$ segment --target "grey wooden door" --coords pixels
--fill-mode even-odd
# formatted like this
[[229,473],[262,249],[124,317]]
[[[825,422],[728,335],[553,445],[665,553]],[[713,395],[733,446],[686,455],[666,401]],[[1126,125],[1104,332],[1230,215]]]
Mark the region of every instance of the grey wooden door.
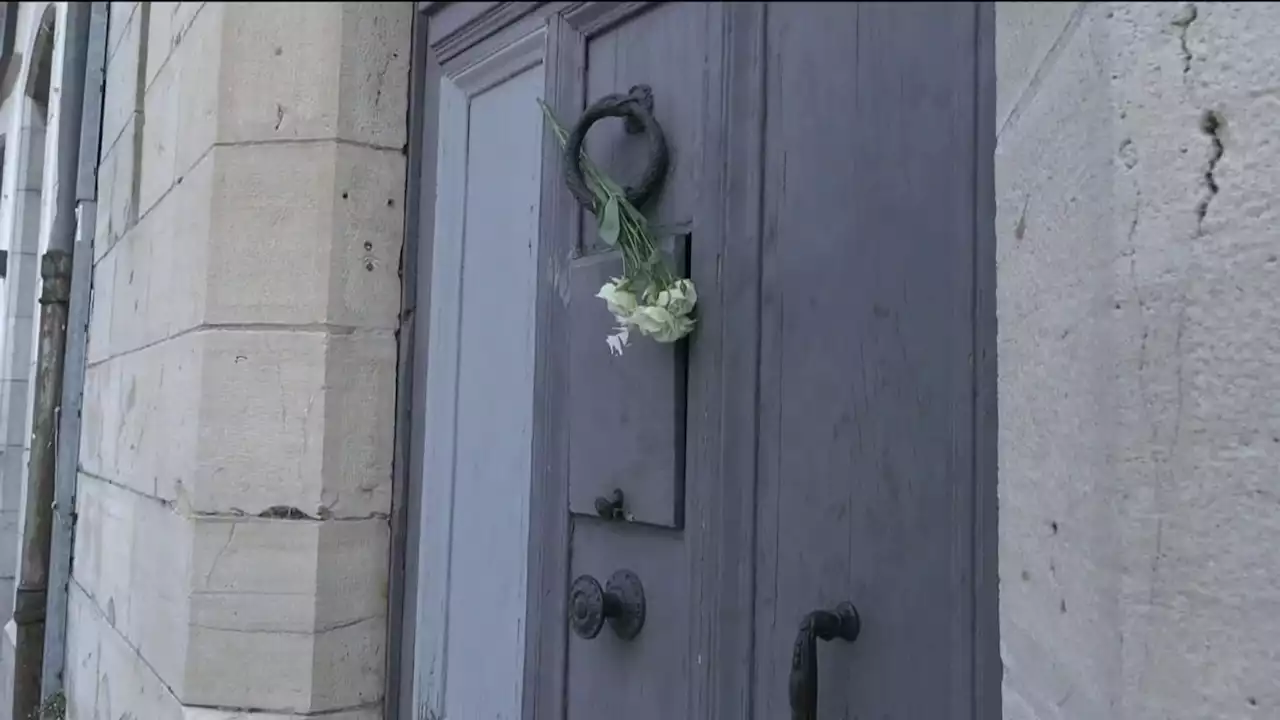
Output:
[[[426,74],[427,165],[423,207],[434,232],[427,401],[436,423],[427,429],[413,701],[415,717],[604,720],[796,718],[790,685],[817,681],[817,718],[998,718],[1000,674],[996,633],[992,9],[989,4],[771,3],[584,3],[423,3]],[[674,347],[638,338],[621,358],[611,355],[603,339],[612,322],[595,292],[620,261],[596,240],[596,223],[565,189],[561,148],[532,106],[539,95],[568,124],[594,99],[647,85],[672,154],[666,182],[645,213],[664,228],[672,255],[700,288],[697,330]],[[622,570],[643,585],[645,619],[636,637],[585,633],[570,592],[608,584]],[[598,165],[623,184],[639,177],[648,158],[645,141],[611,119],[592,127],[585,148]],[[857,607],[862,628],[855,642],[818,642],[813,676],[797,674],[795,650],[803,619],[846,601]],[[619,513],[600,517],[614,490],[623,491]],[[502,283],[496,296],[474,288]]]

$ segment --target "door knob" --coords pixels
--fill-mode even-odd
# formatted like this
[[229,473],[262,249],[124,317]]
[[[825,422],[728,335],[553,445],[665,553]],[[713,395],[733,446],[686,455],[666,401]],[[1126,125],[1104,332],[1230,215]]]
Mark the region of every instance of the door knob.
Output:
[[587,640],[594,639],[599,633],[607,619],[615,634],[622,640],[633,640],[642,630],[645,620],[645,599],[642,583],[636,574],[628,570],[618,570],[609,579],[604,589],[594,577],[584,574],[575,579],[571,585],[569,601],[570,625],[575,634]]
[[819,610],[809,613],[801,623],[793,651],[789,688],[792,720],[817,720],[818,683],[817,658],[817,641],[839,639],[853,643],[860,633],[861,621],[855,606],[849,602],[842,602],[832,611]]

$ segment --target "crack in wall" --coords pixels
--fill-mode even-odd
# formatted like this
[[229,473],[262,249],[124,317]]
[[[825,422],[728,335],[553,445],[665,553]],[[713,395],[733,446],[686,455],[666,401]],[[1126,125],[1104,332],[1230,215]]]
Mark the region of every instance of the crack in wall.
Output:
[[1179,29],[1178,37],[1180,45],[1180,53],[1183,65],[1182,70],[1185,82],[1190,72],[1193,56],[1188,45],[1187,35],[1190,27],[1198,17],[1198,7],[1193,3],[1188,3],[1182,7],[1182,14],[1172,21],[1172,25]]
[[1206,192],[1197,204],[1196,209],[1197,220],[1196,233],[1197,238],[1203,234],[1203,224],[1206,217],[1211,203],[1219,192],[1219,186],[1216,176],[1216,168],[1226,153],[1220,134],[1225,122],[1221,115],[1215,111],[1209,109],[1201,116],[1200,129],[1210,140],[1210,154],[1202,177]]
[[1025,87],[1016,94],[1016,99],[1005,113],[1003,118],[997,118],[997,139],[1003,136],[1005,130],[1016,122],[1026,108],[1037,95],[1046,78],[1055,66],[1083,19],[1086,2],[1078,2],[1076,6],[1045,54],[1039,61]]

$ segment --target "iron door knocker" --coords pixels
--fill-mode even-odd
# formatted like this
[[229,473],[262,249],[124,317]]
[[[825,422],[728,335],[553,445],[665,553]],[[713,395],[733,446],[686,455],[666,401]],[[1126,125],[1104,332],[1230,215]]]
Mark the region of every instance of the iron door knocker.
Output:
[[635,208],[641,208],[657,194],[665,179],[670,161],[668,148],[662,128],[653,116],[653,99],[651,89],[646,85],[636,85],[626,94],[611,94],[601,98],[587,108],[571,130],[565,146],[564,181],[569,191],[586,210],[598,215],[595,197],[586,184],[581,163],[584,142],[588,131],[595,122],[607,117],[625,118],[625,129],[630,134],[645,134],[649,140],[648,164],[637,186],[624,188],[626,198]]

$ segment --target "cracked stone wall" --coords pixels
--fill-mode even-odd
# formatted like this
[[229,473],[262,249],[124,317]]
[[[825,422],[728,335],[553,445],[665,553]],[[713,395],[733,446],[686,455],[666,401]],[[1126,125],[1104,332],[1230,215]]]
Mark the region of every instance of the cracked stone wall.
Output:
[[283,719],[319,715],[336,720],[380,719],[385,669],[388,546],[400,253],[402,238],[411,3],[282,3],[120,2],[111,4],[92,305],[67,653],[68,715],[74,720]]
[[1280,573],[1276,572],[1280,532],[1280,145],[1280,3],[998,3],[998,247],[1001,626],[1006,720],[1059,719],[1191,720],[1280,717]]

